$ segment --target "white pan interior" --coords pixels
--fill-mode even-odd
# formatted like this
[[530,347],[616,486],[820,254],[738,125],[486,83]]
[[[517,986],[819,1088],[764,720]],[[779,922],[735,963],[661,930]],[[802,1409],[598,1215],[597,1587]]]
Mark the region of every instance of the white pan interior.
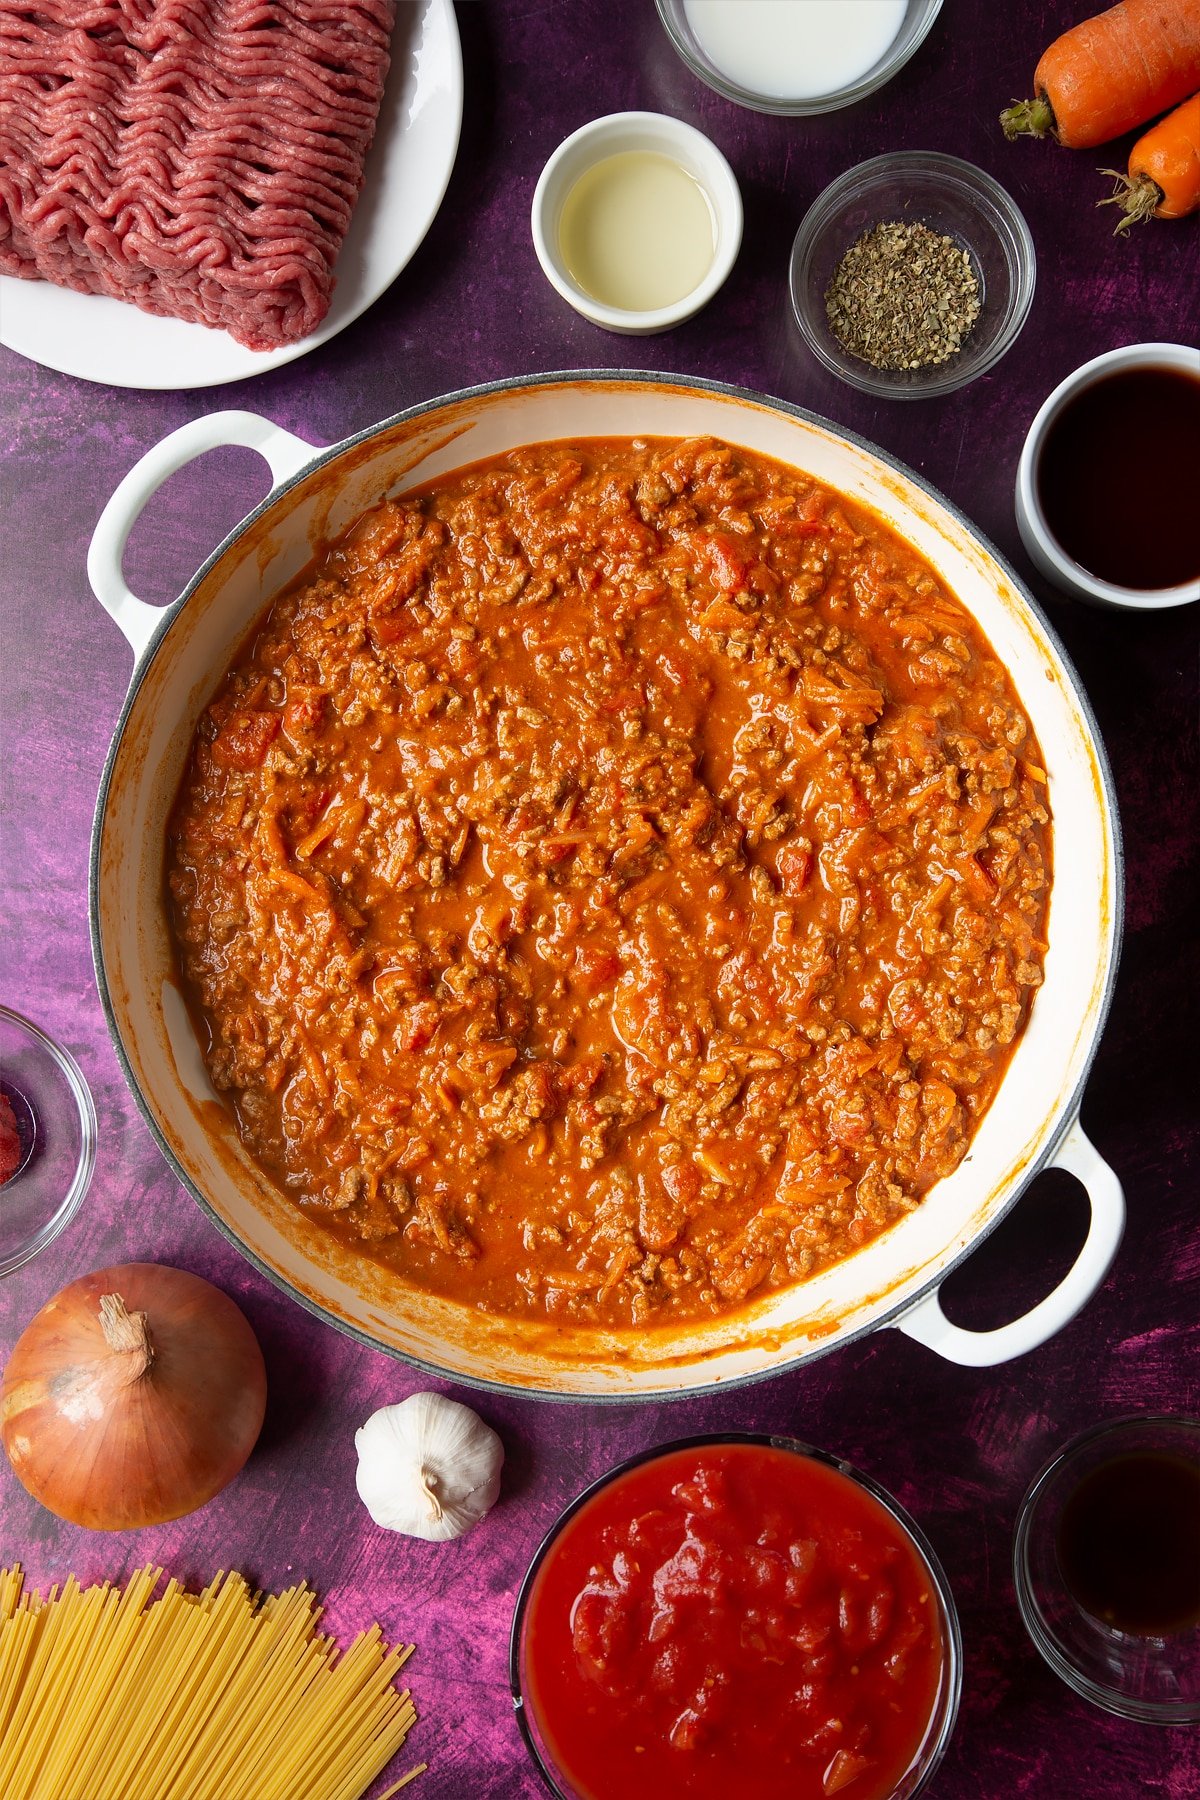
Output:
[[[101,984],[131,1077],[163,1143],[216,1218],[262,1267],[307,1303],[382,1347],[471,1381],[610,1396],[692,1389],[751,1376],[824,1349],[894,1313],[938,1278],[999,1215],[1024,1177],[1052,1146],[1071,1114],[1101,1020],[1115,952],[1118,860],[1097,747],[1078,695],[1054,645],[1010,578],[963,522],[879,455],[819,424],[745,396],[655,381],[575,378],[509,386],[448,401],[350,444],[298,480],[239,534],[204,574],[146,660],[113,751],[96,844],[94,875]],[[715,435],[787,462],[867,505],[912,543],[968,607],[1011,674],[1042,744],[1054,816],[1054,874],[1044,984],[1004,1081],[964,1163],[910,1215],[874,1243],[810,1281],[715,1323],[655,1332],[614,1333],[495,1318],[428,1296],[354,1258],[301,1219],[248,1159],[206,1075],[175,981],[163,899],[164,827],[196,723],[252,621],[276,592],[376,499],[520,444],[570,437]]]

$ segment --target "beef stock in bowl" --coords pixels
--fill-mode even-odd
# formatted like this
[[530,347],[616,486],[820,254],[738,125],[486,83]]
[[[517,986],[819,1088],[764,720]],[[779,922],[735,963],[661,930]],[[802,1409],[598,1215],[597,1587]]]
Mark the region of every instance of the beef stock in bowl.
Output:
[[[1120,1186],[1078,1130],[1078,1100],[1109,1001],[1119,939],[1120,849],[1110,781],[1085,698],[1050,631],[1013,576],[951,507],[883,453],[786,404],[716,384],[637,374],[567,374],[524,378],[458,394],[416,408],[324,452],[248,413],[217,414],[184,427],[148,454],[119,487],[98,525],[88,565],[93,587],[137,652],[135,672],[102,782],[93,838],[91,920],[99,986],[119,1054],[143,1112],[180,1177],[217,1223],[259,1267],[317,1314],[375,1346],[466,1382],[601,1399],[677,1393],[761,1377],[889,1322],[955,1360],[986,1365],[1020,1353],[1057,1331],[1095,1291],[1117,1247],[1123,1214]],[[264,607],[372,505],[516,448],[569,440],[713,437],[806,473],[870,512],[913,548],[970,613],[1008,673],[1039,741],[1055,824],[1055,867],[1042,988],[998,1090],[961,1164],[890,1230],[805,1281],[763,1294],[735,1312],[663,1326],[613,1327],[495,1313],[420,1289],[350,1251],[312,1224],[250,1157],[208,1076],[178,981],[162,880],[167,827],[199,719]],[[1090,1233],[1071,1272],[1030,1314],[991,1333],[964,1333],[944,1319],[937,1285],[1001,1217],[1036,1170],[1053,1160],[1083,1180],[1093,1205]],[[173,470],[220,443],[249,444],[268,459],[276,488],[206,563],[179,601],[161,613],[131,594],[119,570],[126,535],[146,499]]]

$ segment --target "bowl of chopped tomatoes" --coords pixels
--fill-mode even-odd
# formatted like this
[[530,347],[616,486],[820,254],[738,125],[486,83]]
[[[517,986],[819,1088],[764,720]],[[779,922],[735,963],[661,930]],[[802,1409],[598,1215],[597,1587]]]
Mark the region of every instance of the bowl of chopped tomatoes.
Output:
[[679,1792],[707,1800],[740,1790],[768,1800],[821,1800],[844,1791],[862,1800],[909,1800],[926,1786],[952,1735],[960,1695],[962,1651],[954,1600],[935,1553],[915,1523],[875,1481],[836,1457],[787,1437],[730,1434],[687,1439],[652,1449],[602,1476],[566,1510],[538,1549],[517,1601],[510,1650],[510,1675],[517,1720],[533,1762],[556,1800],[594,1800],[618,1792],[635,1800]]

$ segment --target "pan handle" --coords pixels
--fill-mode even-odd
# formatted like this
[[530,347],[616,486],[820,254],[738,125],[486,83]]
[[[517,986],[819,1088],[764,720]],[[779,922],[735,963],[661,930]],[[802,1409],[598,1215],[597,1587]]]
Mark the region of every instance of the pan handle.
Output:
[[1074,1264],[1057,1286],[1029,1312],[1000,1328],[973,1332],[954,1325],[943,1312],[937,1286],[892,1323],[906,1335],[954,1363],[970,1367],[992,1367],[1034,1349],[1062,1329],[1091,1298],[1105,1278],[1120,1243],[1125,1217],[1124,1195],[1120,1180],[1087,1138],[1076,1115],[1049,1162],[1075,1175],[1088,1193],[1091,1212],[1088,1233]]
[[141,659],[165,610],[135,597],[123,575],[123,556],[129,533],[149,499],[172,474],[210,449],[240,445],[261,453],[271,469],[273,490],[317,456],[318,448],[254,413],[230,410],[210,414],[185,424],[152,447],[124,477],[105,506],[93,533],[87,559],[88,580],[96,597],[131,645],[137,660]]

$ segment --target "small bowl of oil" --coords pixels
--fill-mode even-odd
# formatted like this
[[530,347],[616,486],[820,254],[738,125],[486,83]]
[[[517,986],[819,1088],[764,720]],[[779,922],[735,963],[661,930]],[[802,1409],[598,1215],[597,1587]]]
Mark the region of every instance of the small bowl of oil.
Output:
[[593,120],[569,136],[549,158],[534,193],[531,220],[535,250],[548,281],[577,312],[608,331],[646,335],[668,329],[698,312],[716,293],[731,270],[741,243],[743,211],[738,183],[725,157],[704,134],[674,117],[647,112],[625,112]]

